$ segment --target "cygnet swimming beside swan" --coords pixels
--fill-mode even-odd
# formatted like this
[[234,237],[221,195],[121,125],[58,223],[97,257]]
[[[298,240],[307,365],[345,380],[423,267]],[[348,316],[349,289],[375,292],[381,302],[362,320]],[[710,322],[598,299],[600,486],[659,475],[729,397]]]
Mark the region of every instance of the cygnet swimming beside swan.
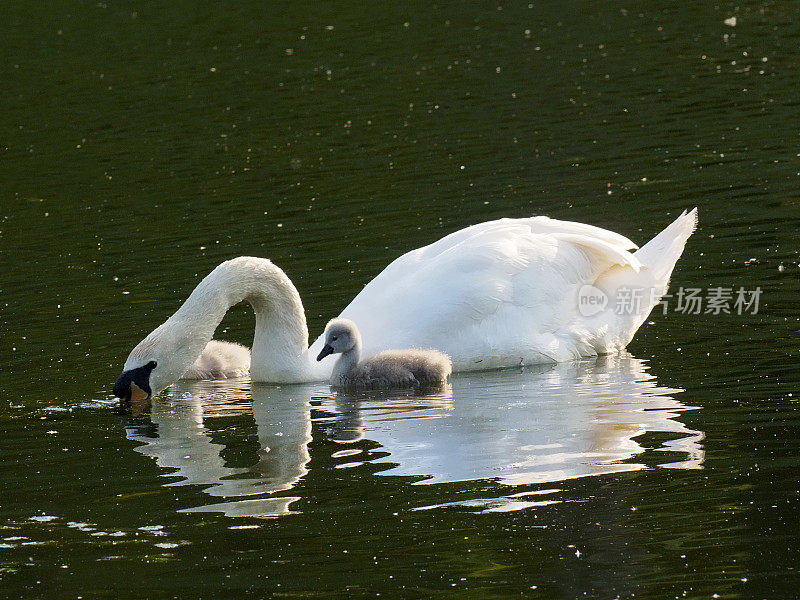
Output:
[[448,356],[435,350],[409,349],[401,350],[386,350],[360,362],[362,343],[360,334],[355,323],[347,319],[333,319],[327,325],[325,331],[325,344],[317,357],[317,362],[331,354],[342,354],[334,365],[330,381],[332,385],[342,387],[374,388],[430,386],[444,383],[452,371],[452,362]]
[[211,340],[203,350],[201,354],[183,375],[181,379],[190,380],[219,379],[226,379],[246,376],[249,372],[250,367],[251,355],[249,348],[236,343],[218,340]]

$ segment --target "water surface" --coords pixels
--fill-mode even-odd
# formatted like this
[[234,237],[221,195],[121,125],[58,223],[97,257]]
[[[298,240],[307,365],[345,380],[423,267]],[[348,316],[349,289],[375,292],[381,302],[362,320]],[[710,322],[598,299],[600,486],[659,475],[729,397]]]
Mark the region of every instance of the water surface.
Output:
[[[793,3],[652,4],[562,3],[307,5],[201,2],[155,6],[134,2],[7,5],[0,145],[0,366],[3,475],[0,497],[0,580],[9,597],[256,597],[543,598],[777,598],[797,595],[800,422],[798,415],[798,296],[800,207],[796,77],[800,36]],[[674,274],[672,288],[762,289],[758,313],[678,313],[675,297],[651,316],[625,354],[580,363],[455,376],[449,388],[429,397],[400,394],[336,395],[326,385],[272,386],[245,381],[182,383],[156,399],[148,415],[117,415],[110,390],[131,347],[176,309],[203,275],[224,259],[245,254],[269,257],[288,272],[303,297],[312,336],[394,257],[465,226],[491,218],[540,214],[604,226],[643,244],[685,208],[699,206],[700,224]],[[254,322],[248,306],[238,306],[224,319],[217,336],[248,344]]]

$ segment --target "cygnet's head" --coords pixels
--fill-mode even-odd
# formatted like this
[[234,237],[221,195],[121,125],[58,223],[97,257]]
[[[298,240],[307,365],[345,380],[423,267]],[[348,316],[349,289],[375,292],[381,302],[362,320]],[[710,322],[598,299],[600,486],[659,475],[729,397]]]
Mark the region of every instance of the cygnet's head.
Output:
[[317,362],[331,354],[348,352],[357,345],[360,345],[360,335],[356,326],[353,322],[347,319],[333,319],[327,324],[325,332],[325,344],[317,357]]

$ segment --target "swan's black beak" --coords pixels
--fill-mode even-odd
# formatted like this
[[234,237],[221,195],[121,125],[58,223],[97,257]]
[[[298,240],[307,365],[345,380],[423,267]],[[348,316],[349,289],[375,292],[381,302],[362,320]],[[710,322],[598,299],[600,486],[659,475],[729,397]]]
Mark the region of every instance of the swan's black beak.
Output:
[[125,371],[120,375],[115,384],[113,390],[114,395],[120,399],[121,403],[127,405],[149,400],[152,395],[152,391],[149,382],[150,373],[156,366],[156,362],[152,361],[150,363],[138,368]]
[[329,355],[334,353],[334,350],[332,346],[328,344],[326,344],[322,349],[317,357],[317,361],[320,361],[325,357]]

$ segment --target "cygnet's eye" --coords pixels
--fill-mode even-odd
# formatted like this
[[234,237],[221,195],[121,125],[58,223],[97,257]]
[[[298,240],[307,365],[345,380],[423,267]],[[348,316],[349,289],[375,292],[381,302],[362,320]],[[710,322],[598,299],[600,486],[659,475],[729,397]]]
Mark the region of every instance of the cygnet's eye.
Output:
[[331,339],[331,341],[335,341],[337,340],[337,336],[332,336]]

